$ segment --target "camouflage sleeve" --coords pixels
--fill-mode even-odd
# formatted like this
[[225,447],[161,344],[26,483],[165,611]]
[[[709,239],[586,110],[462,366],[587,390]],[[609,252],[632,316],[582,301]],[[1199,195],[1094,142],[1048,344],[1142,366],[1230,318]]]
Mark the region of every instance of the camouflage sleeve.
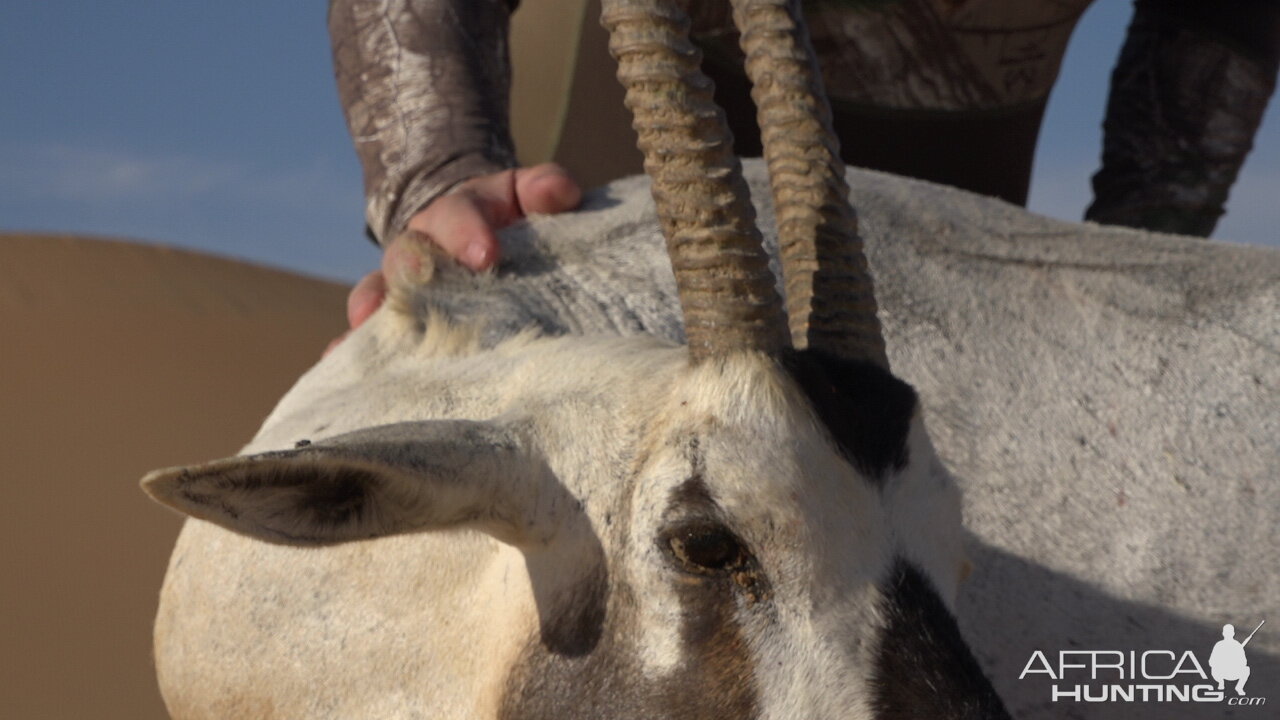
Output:
[[1280,4],[1274,0],[1136,0],[1134,18],[1112,78],[1105,123],[1102,167],[1093,179],[1095,200],[1086,213],[1086,220],[1207,237],[1223,213],[1228,194],[1250,149],[1275,85],[1280,51]]
[[510,14],[518,0],[330,0],[328,20],[338,92],[363,169],[368,229],[377,242],[386,243],[405,226],[411,216],[462,180],[515,166],[515,154],[508,124],[510,75],[507,35]]

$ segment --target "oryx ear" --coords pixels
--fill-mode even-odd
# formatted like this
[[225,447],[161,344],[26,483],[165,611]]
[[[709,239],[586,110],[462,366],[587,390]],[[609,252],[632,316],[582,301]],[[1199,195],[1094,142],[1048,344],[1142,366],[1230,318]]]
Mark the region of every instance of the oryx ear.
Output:
[[490,533],[511,544],[545,541],[552,531],[540,518],[549,503],[554,505],[565,491],[542,460],[511,429],[490,423],[463,421],[431,421],[387,425],[338,436],[295,449],[226,459],[203,465],[153,471],[142,480],[142,488],[157,501],[192,516],[259,539],[295,545],[328,544],[400,533],[467,525]]

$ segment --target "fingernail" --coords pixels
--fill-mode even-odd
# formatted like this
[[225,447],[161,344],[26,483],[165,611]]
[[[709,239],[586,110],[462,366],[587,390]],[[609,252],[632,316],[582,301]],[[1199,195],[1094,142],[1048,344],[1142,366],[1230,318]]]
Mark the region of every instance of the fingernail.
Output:
[[487,268],[490,263],[491,255],[489,248],[485,244],[478,242],[473,242],[468,245],[465,251],[463,259],[465,264],[474,270],[481,270]]
[[554,199],[560,205],[567,207],[573,207],[580,199],[580,190],[569,174],[561,169],[548,171],[534,181],[538,184],[551,184],[554,180]]

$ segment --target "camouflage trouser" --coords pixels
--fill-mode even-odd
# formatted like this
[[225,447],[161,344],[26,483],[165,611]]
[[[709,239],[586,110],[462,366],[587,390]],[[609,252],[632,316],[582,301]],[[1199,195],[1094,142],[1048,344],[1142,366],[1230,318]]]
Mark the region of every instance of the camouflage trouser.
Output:
[[[1044,107],[1076,20],[1092,0],[1049,2],[1029,0],[810,0],[805,6],[846,162],[948,184],[1025,204],[1035,146]],[[1280,45],[1280,3],[1273,0],[1138,0],[1128,38],[1114,73],[1105,127],[1103,167],[1094,179],[1095,200],[1086,217],[1095,221],[1205,236],[1211,232],[1250,146],[1274,86]],[[740,154],[759,154],[759,138],[731,23],[721,3],[694,3],[695,36],[707,56],[706,68],[717,84],[717,98],[727,109]]]
[[1112,78],[1104,135],[1103,166],[1093,179],[1095,198],[1085,217],[1096,222],[1208,237],[1222,213],[1230,189],[1250,149],[1275,84],[1280,48],[1280,4],[1274,0],[1236,0],[1208,3],[1197,0],[1139,0],[1124,48]]

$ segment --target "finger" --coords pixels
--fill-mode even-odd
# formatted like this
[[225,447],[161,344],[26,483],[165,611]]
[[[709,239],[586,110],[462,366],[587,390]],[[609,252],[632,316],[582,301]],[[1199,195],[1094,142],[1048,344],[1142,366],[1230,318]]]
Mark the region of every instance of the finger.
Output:
[[485,210],[485,201],[470,190],[460,192],[440,197],[425,209],[410,220],[409,228],[422,233],[452,257],[473,270],[479,271],[492,267],[498,258],[498,245],[492,222]]
[[490,228],[503,228],[513,223],[522,217],[515,189],[517,169],[510,169],[473,178],[463,183],[452,195],[468,197],[484,216]]
[[582,191],[578,185],[564,168],[554,163],[546,163],[530,168],[523,168],[516,171],[515,186],[516,198],[520,208],[520,214],[537,213],[558,213],[576,208],[581,201]]
[[353,329],[357,328],[367,320],[377,309],[382,303],[386,295],[386,284],[383,272],[379,271],[374,271],[363,277],[353,288],[348,297],[347,304],[347,315],[349,326]]

